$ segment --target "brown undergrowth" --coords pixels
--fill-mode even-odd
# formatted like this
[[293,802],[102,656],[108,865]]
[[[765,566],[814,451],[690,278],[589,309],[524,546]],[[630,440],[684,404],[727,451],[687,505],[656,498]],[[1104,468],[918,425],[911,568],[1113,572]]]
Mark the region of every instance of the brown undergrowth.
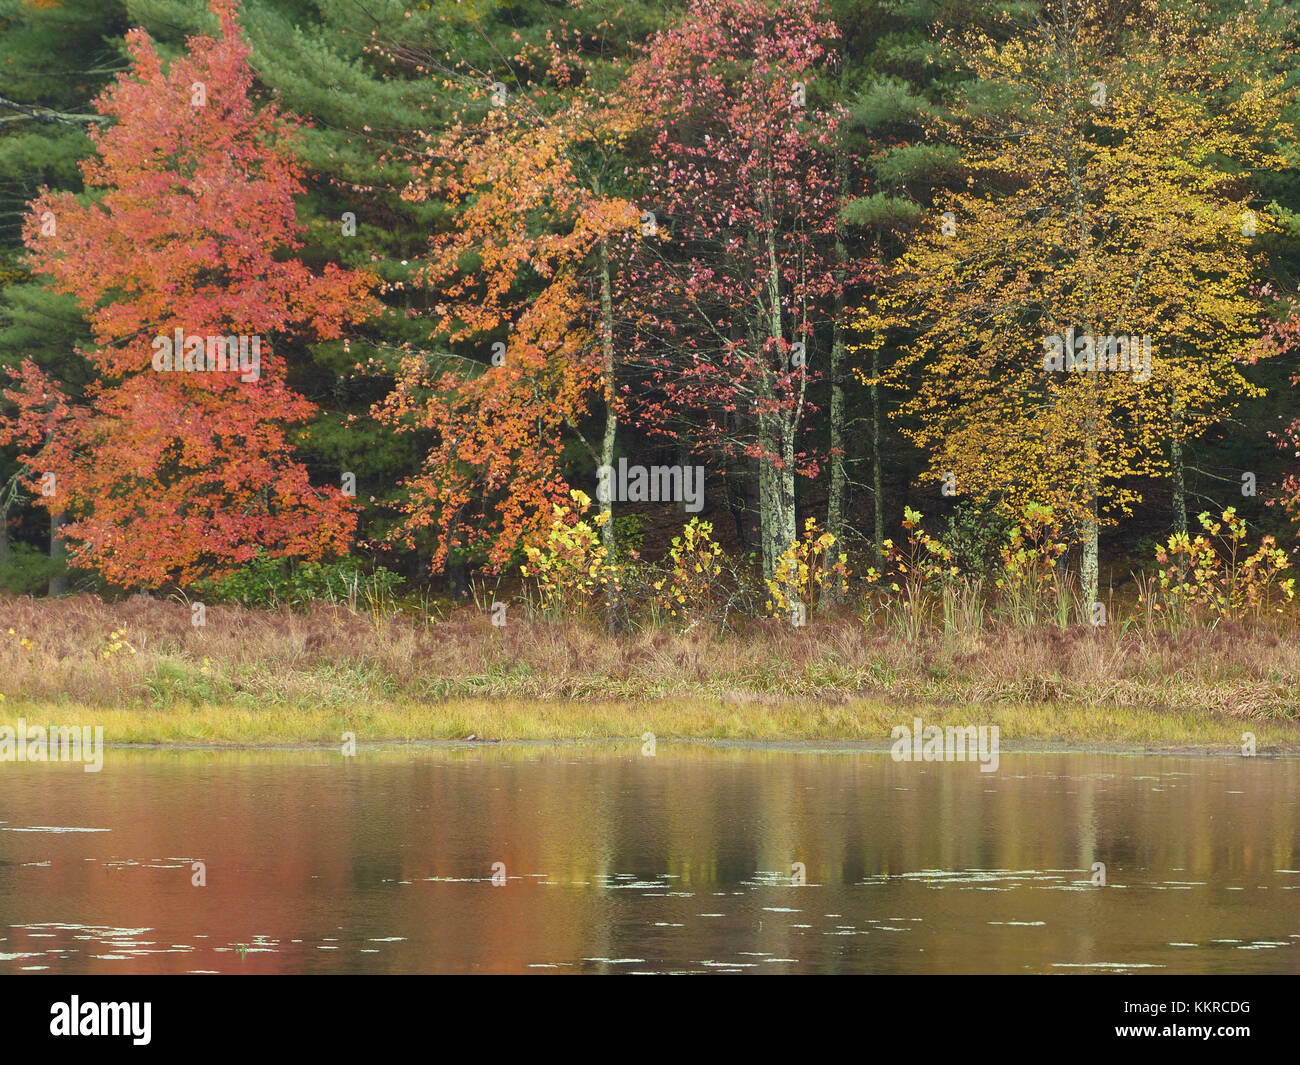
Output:
[[496,629],[487,615],[465,608],[440,621],[397,615],[378,617],[331,605],[292,614],[210,604],[203,628],[192,626],[190,608],[183,603],[139,597],[110,604],[90,595],[58,599],[0,599],[0,693],[10,702],[127,708],[220,705],[259,708],[357,705],[369,701],[421,702],[471,697],[558,700],[710,698],[732,706],[775,706],[789,700],[832,706],[860,698],[939,704],[1052,704],[1141,709],[1193,709],[1237,719],[1300,719],[1300,640],[1277,629],[1226,624],[1177,632],[1142,626],[933,633],[913,642],[853,617],[811,618],[802,629],[774,621],[749,621],[737,632],[646,630],[611,639],[589,623],[514,619]]

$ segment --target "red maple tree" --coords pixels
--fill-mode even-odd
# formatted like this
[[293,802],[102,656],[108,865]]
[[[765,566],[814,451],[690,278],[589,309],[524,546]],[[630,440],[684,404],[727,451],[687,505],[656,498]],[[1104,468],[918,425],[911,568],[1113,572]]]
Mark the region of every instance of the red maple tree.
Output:
[[627,83],[659,130],[649,146],[647,202],[670,239],[638,242],[626,262],[617,294],[629,323],[629,363],[642,371],[649,394],[637,409],[640,424],[657,435],[686,442],[699,453],[757,465],[764,566],[770,576],[779,555],[795,541],[795,473],[816,476],[819,461],[800,444],[802,426],[811,410],[808,388],[818,375],[813,349],[815,330],[832,319],[836,292],[847,282],[835,275],[834,238],[839,199],[834,178],[833,139],[840,117],[808,105],[808,86],[829,60],[829,48],[839,33],[819,0],[791,0],[774,8],[746,0],[695,0],[676,25],[656,35]]
[[[96,100],[96,110],[114,121],[91,134],[96,153],[82,165],[87,197],[43,192],[31,205],[23,230],[32,265],[60,291],[75,294],[88,317],[94,346],[82,353],[95,373],[83,399],[74,403],[32,363],[24,364],[7,395],[17,408],[0,424],[0,439],[28,445],[20,460],[36,474],[53,473],[54,491],[37,499],[55,515],[64,514],[69,560],[126,586],[152,586],[226,572],[262,549],[272,555],[317,558],[346,550],[356,518],[339,489],[315,487],[293,454],[285,428],[308,418],[315,408],[285,385],[285,366],[274,347],[287,337],[330,338],[375,309],[369,276],[331,266],[316,274],[290,253],[299,246],[293,200],[304,188],[291,146],[295,122],[272,106],[255,106],[248,46],[239,36],[236,0],[212,0],[221,35],[195,37],[166,70],[145,31],[134,30],[126,37],[132,66]],[[167,370],[173,337],[182,340],[175,370]]]

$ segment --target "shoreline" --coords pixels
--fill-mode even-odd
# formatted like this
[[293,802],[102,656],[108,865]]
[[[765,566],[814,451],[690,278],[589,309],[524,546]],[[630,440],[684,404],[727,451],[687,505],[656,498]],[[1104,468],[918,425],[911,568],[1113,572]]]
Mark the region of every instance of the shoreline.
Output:
[[656,744],[836,753],[889,752],[892,728],[921,719],[926,726],[997,726],[1003,753],[1094,753],[1241,756],[1242,734],[1254,733],[1258,757],[1300,755],[1300,722],[1283,718],[1253,718],[1196,710],[1047,703],[1000,703],[978,704],[902,703],[871,697],[832,703],[812,699],[776,700],[681,699],[671,700],[552,700],[481,698],[418,702],[381,702],[353,706],[269,707],[261,711],[221,704],[162,708],[112,708],[42,702],[0,704],[0,726],[15,727],[20,717],[30,726],[103,726],[105,747],[120,749],[286,750],[338,748],[345,732],[354,734],[357,750],[389,746],[471,747],[641,744],[646,733],[654,733]]
[[[407,750],[507,750],[512,749],[567,750],[631,748],[623,753],[634,753],[642,740],[631,736],[602,739],[579,739],[447,740],[443,739],[379,740],[357,744],[358,757],[363,753],[389,754]],[[1218,757],[1243,758],[1239,750],[1207,746],[1159,746],[1145,747],[1121,743],[1080,744],[1049,740],[1000,745],[999,756],[1062,754],[1089,754],[1122,757]],[[687,748],[726,751],[845,756],[889,753],[891,744],[807,741],[747,741],[682,738],[657,739],[660,752]],[[290,753],[334,752],[340,745],[324,743],[238,743],[207,744],[176,742],[105,743],[102,749],[114,751],[159,752],[169,751],[188,752]],[[1263,760],[1283,760],[1300,757],[1300,744],[1259,750],[1252,757]]]

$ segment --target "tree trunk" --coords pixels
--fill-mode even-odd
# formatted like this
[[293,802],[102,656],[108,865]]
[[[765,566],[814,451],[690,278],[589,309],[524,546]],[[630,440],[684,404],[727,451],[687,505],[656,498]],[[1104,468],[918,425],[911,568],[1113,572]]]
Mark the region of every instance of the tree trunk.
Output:
[[[844,222],[837,213],[834,245],[836,285],[830,359],[830,480],[828,492],[826,530],[835,540],[833,551],[837,562],[845,562],[844,545],[844,518],[847,490],[847,475],[844,448],[845,399],[842,378],[845,347],[843,323],[845,304],[843,289],[847,254],[844,238]],[[835,167],[836,187],[845,195],[848,181],[847,157],[842,145],[837,144]],[[832,581],[823,589],[820,604],[823,611],[844,599],[839,584]],[[847,64],[841,56],[840,92],[842,96],[847,93]]]
[[872,418],[871,434],[872,448],[873,533],[876,568],[884,568],[884,539],[883,480],[881,450],[881,409],[878,380],[880,372],[879,348],[872,347],[872,383],[870,387]]
[[[844,515],[847,490],[847,477],[844,452],[845,438],[844,430],[845,408],[844,390],[840,379],[844,350],[844,342],[840,317],[842,300],[838,296],[831,353],[830,436],[831,464],[828,496],[826,530],[835,540],[831,552],[836,562],[847,562],[844,550]],[[822,611],[831,607],[844,599],[838,580],[830,580],[823,589],[820,604]]]
[[[796,539],[793,468],[793,441],[785,434],[780,434],[771,415],[763,415],[760,431],[759,488],[760,521],[764,574],[769,580],[774,576],[780,558]],[[788,596],[793,597],[792,587],[786,591]]]
[[457,602],[468,598],[469,592],[465,562],[463,556],[453,550],[448,552],[445,570],[447,575],[449,595]]
[[[692,453],[690,447],[683,441],[679,441],[676,450],[676,460],[685,477],[685,471],[692,465]],[[687,510],[687,501],[684,490],[680,497],[675,503],[675,512],[679,521],[684,525],[695,515]],[[701,485],[701,495],[703,490]]]
[[844,433],[845,403],[844,390],[841,377],[845,345],[841,323],[837,318],[834,328],[830,362],[831,387],[830,404],[830,426],[831,470],[827,509],[827,531],[839,538],[843,528],[847,482],[844,454]]
[[[601,446],[600,465],[607,468],[612,467],[614,459],[618,420],[617,416],[611,280],[607,241],[601,240],[599,248],[601,326],[605,403],[605,423]],[[611,489],[608,499],[600,503],[600,513],[604,516],[601,533],[607,564],[613,564],[617,545],[614,526]],[[606,631],[613,636],[619,629],[619,594],[613,580],[607,580],[605,587]]]
[[1081,579],[1084,609],[1089,615],[1092,609],[1092,605],[1098,601],[1099,577],[1099,533],[1097,515],[1097,497],[1094,489],[1091,496],[1091,515],[1085,518],[1081,532]]
[[[801,411],[781,414],[760,413],[759,444],[760,518],[765,576],[770,579],[774,574],[780,557],[795,541],[797,535],[794,490],[794,439]],[[779,268],[773,227],[769,226],[767,232],[768,274],[768,338],[778,342],[784,341]],[[797,595],[792,582],[785,593],[792,602]],[[764,207],[771,216],[770,197]],[[768,399],[774,398],[769,390]]]
[[[1099,528],[1098,515],[1099,493],[1099,472],[1096,454],[1093,444],[1097,433],[1096,407],[1092,407],[1089,417],[1084,421],[1084,445],[1087,450],[1087,457],[1084,470],[1084,485],[1087,509],[1081,530],[1081,561],[1080,574],[1085,620],[1090,619],[1094,604],[1098,601],[1099,577]],[[1096,392],[1101,386],[1093,374],[1091,391]],[[1094,396],[1089,396],[1090,403],[1094,401]]]
[[1174,532],[1185,535],[1188,530],[1185,488],[1185,475],[1181,434],[1182,429],[1180,413],[1175,408],[1173,429],[1170,442],[1170,457],[1172,492],[1172,507]]
[[[66,524],[66,520],[62,514],[51,513],[50,520],[50,557],[52,561],[61,562],[66,558],[66,548],[60,535],[61,528]],[[60,572],[51,576],[48,583],[47,594],[51,596],[66,594],[68,587],[67,576],[65,572]]]

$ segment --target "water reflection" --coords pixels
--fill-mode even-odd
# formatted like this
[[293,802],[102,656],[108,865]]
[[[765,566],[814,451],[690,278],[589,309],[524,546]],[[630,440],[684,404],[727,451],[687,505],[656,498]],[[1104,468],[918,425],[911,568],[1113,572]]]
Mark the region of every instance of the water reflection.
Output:
[[[108,751],[101,774],[62,764],[0,765],[0,971],[68,972],[771,972],[1294,972],[1300,965],[1300,759],[1004,753],[998,773],[980,773],[978,764],[895,763],[885,754],[660,745],[651,759],[632,741],[620,747],[426,746],[360,752],[353,760],[328,752]],[[1097,862],[1105,863],[1106,887],[1091,882]],[[193,887],[196,861],[203,863],[207,886]],[[802,863],[807,883],[792,884],[794,863]]]

